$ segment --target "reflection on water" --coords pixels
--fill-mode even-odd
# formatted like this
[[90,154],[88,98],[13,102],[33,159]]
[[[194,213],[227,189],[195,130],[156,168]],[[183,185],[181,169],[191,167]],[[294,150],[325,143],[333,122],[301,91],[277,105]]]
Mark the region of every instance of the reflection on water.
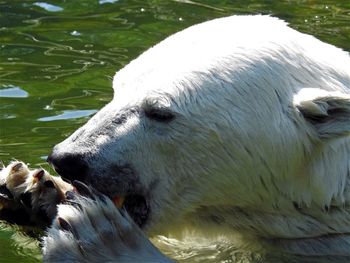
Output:
[[46,11],[53,12],[58,12],[63,10],[64,9],[60,7],[55,5],[50,4],[43,2],[37,2],[33,3],[34,6],[38,6],[46,10]]
[[99,0],[99,4],[112,3],[118,2],[120,0]]
[[28,97],[29,94],[24,90],[19,87],[11,85],[4,85],[0,90],[0,97],[15,98],[24,98]]
[[39,243],[28,236],[18,229],[0,223],[0,263],[15,263],[22,262],[29,263],[40,262],[41,257],[38,253],[38,247]]
[[38,119],[38,121],[43,121],[43,122],[59,120],[64,120],[73,119],[90,116],[90,115],[94,114],[97,110],[78,110],[74,111],[68,110],[66,111],[65,111],[61,114],[53,116],[47,117],[43,117]]
[[[350,51],[350,12],[348,0],[281,1],[239,0],[235,1],[185,0],[164,1],[118,0],[49,1],[41,2],[33,1],[5,0],[0,3],[0,161],[7,163],[14,158],[21,159],[33,165],[42,165],[46,168],[44,160],[54,145],[69,135],[86,121],[88,117],[108,102],[112,98],[111,80],[115,72],[143,51],[171,34],[193,24],[214,18],[234,14],[258,13],[269,14],[285,19],[296,29],[312,34],[325,41]],[[217,241],[202,245],[198,242],[184,242],[159,238],[158,242],[169,255],[179,255],[179,259],[184,262],[219,262],[238,262],[261,261],[258,255],[237,251],[231,242]],[[15,229],[0,229],[0,262],[24,262],[23,254],[28,262],[39,262],[40,252],[37,243],[33,242],[35,249],[22,253],[21,247],[28,247],[28,242],[15,237],[21,233]]]

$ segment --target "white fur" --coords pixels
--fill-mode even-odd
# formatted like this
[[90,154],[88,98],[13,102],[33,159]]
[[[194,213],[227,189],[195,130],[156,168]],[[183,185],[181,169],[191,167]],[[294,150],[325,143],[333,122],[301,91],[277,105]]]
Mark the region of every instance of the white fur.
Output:
[[[320,237],[330,246],[336,244],[342,252],[349,256],[349,242],[339,242],[337,235],[345,234],[347,241],[350,230],[350,113],[350,59],[348,53],[290,28],[281,20],[266,16],[232,16],[199,24],[171,36],[137,58],[115,75],[113,83],[115,94],[113,100],[68,139],[54,148],[57,154],[67,153],[88,154],[88,164],[95,171],[102,170],[112,164],[130,163],[139,174],[140,182],[145,189],[153,189],[150,193],[151,217],[145,229],[149,235],[163,233],[173,233],[185,227],[231,235],[234,231],[247,236],[282,240],[284,247],[291,239],[290,252],[303,253],[296,244],[306,238],[310,242],[305,246],[314,248],[312,255],[326,255],[330,251],[317,243]],[[150,107],[165,109],[174,113],[177,118],[166,124],[147,118],[143,111]],[[120,125],[111,126],[115,117],[120,113],[134,107],[140,109],[139,113],[128,115],[127,120]],[[88,179],[95,185],[104,180],[102,176]]]
[[76,202],[81,206],[75,207],[60,204],[58,214],[68,221],[74,232],[65,231],[60,228],[57,220],[55,220],[47,236],[43,240],[43,261],[52,263],[75,262],[156,262],[168,263],[172,261],[161,254],[144,235],[140,229],[136,226],[127,214],[119,211],[109,199],[103,199],[96,201],[82,197],[77,197]]

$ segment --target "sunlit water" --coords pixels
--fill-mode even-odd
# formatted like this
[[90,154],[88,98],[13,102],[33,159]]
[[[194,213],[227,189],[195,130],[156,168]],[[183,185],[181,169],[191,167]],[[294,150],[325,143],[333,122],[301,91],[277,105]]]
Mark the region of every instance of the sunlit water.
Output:
[[[0,1],[0,161],[7,163],[14,158],[24,160],[34,166],[42,166],[49,169],[45,161],[50,149],[84,123],[89,117],[110,100],[112,95],[111,82],[114,73],[143,51],[173,33],[193,24],[214,18],[234,14],[251,14],[256,13],[269,14],[285,19],[295,28],[349,51],[350,47],[350,5],[348,0],[310,1],[252,1],[248,0],[228,1],[144,1],[100,0],[35,2],[35,1],[9,1]],[[273,256],[247,253],[237,249],[234,242],[221,239],[209,241],[207,240],[187,239],[183,241],[161,238],[155,241],[167,253],[183,262],[274,262]],[[37,241],[28,237],[15,228],[0,224],[0,262],[40,262],[40,251]]]

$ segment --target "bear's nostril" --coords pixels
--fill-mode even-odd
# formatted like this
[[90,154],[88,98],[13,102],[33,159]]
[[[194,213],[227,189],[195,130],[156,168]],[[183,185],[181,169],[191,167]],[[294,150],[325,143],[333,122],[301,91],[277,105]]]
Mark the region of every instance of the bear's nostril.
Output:
[[75,180],[84,181],[88,171],[88,167],[85,161],[84,160],[82,155],[69,153],[65,153],[57,154],[53,151],[48,157],[47,160],[53,167],[58,174],[64,179],[71,181]]

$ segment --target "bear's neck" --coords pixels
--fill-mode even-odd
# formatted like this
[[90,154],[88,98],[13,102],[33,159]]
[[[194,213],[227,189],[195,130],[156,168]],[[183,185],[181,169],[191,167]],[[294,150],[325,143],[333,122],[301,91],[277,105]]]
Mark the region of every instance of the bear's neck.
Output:
[[323,255],[333,255],[350,256],[350,228],[349,224],[350,220],[350,208],[331,208],[327,211],[323,210],[315,210],[296,207],[292,210],[281,212],[268,212],[243,208],[224,206],[222,207],[202,207],[196,211],[196,213],[188,217],[192,227],[204,233],[213,233],[230,237],[236,237],[237,235],[246,242],[249,240],[253,242],[257,242],[267,246],[272,246],[282,252],[287,252],[291,254],[316,256]]

